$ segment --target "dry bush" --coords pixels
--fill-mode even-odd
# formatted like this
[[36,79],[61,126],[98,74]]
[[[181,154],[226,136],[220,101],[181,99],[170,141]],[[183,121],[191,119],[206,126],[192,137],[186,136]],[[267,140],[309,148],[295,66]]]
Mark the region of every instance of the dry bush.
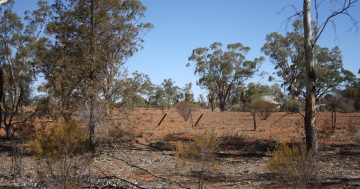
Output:
[[266,120],[276,108],[276,104],[273,103],[259,98],[257,98],[252,100],[250,106],[257,112],[259,116],[262,120]]
[[214,153],[218,147],[219,143],[218,139],[213,133],[208,131],[204,131],[204,133],[194,136],[194,140],[189,142],[181,142],[177,143],[176,148],[176,167],[188,167],[191,171],[195,173],[198,181],[198,188],[202,188],[204,184],[203,179],[204,174],[211,172],[215,167],[216,163]]
[[276,148],[272,153],[272,157],[267,163],[269,170],[274,171],[286,179],[293,182],[299,187],[307,187],[318,183],[318,173],[319,167],[317,162],[317,157],[311,153],[307,153],[305,148],[297,145],[278,144]]
[[33,137],[35,133],[35,126],[29,121],[24,121],[26,122],[17,123],[17,124],[13,126],[13,136],[11,141],[11,145],[12,153],[11,152],[12,167],[11,171],[13,175],[18,175],[22,173],[24,162],[23,163],[23,158],[25,154],[24,145],[25,140],[29,139]]
[[137,136],[134,132],[128,129],[124,129],[118,126],[117,127],[111,128],[109,131],[109,135],[108,137],[114,142],[122,143],[125,142],[130,142],[134,140]]
[[81,186],[81,178],[85,176],[85,173],[88,169],[92,160],[91,155],[84,155],[88,149],[85,132],[75,121],[65,122],[60,122],[54,123],[54,125],[49,131],[43,130],[35,136],[35,139],[30,142],[31,149],[35,154],[35,156],[40,163],[45,163],[46,166],[37,170],[38,180],[42,182],[47,187],[77,188]]
[[177,109],[179,113],[184,119],[186,121],[192,116],[191,113],[192,113],[192,109],[193,107],[191,102],[185,101],[180,102],[177,106]]

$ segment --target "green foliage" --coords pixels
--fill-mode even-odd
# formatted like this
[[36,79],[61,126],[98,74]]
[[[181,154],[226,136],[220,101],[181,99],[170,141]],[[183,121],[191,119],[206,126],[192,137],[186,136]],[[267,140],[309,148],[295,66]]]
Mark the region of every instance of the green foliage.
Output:
[[0,70],[1,80],[0,85],[1,101],[0,122],[2,122],[8,138],[13,126],[13,121],[20,121],[19,111],[25,106],[30,104],[31,100],[31,85],[35,78],[35,72],[32,66],[33,63],[36,59],[34,50],[40,40],[35,34],[40,31],[37,28],[40,23],[38,23],[39,15],[28,13],[25,19],[25,21],[13,11],[14,1],[9,1],[0,6],[0,34],[1,38],[0,45]]
[[182,91],[183,91],[184,100],[188,102],[193,102],[194,100],[194,94],[192,92],[192,83],[187,83],[189,84],[185,84],[185,85]]
[[174,81],[171,79],[165,79],[160,86],[155,87],[153,94],[151,95],[149,100],[150,102],[153,106],[161,108],[161,109],[174,107],[176,105],[184,98],[184,95],[181,90],[180,87],[176,86]]
[[304,73],[304,65],[303,67],[304,57],[303,39],[302,28],[302,23],[299,19],[293,23],[293,31],[288,33],[284,36],[278,33],[271,33],[266,36],[266,42],[262,48],[262,50],[272,61],[275,65],[276,74],[284,80],[283,85],[286,86],[289,93],[292,98],[298,97],[301,93],[304,85],[304,81],[303,77]]
[[272,86],[260,84],[258,83],[253,83],[251,82],[246,86],[239,88],[237,94],[233,99],[232,104],[236,104],[239,103],[242,105],[242,111],[249,111],[252,99],[256,98],[256,97],[264,95],[269,95],[267,94],[274,96],[276,101],[280,102],[283,100],[284,96],[279,85],[277,84],[272,85]]
[[358,111],[360,111],[360,80],[358,79],[357,79],[354,81],[341,92],[342,96],[343,96],[348,99],[353,101],[355,110]]
[[141,22],[141,19],[144,15],[146,8],[139,0],[107,1],[94,0],[90,1],[83,1],[66,0],[62,1],[54,1],[51,6],[51,14],[46,25],[46,38],[42,46],[37,48],[37,53],[38,57],[37,66],[45,79],[46,92],[55,98],[62,111],[73,112],[83,107],[88,106],[87,123],[89,139],[89,143],[94,144],[95,120],[95,108],[99,101],[99,96],[103,96],[109,106],[108,101],[112,94],[111,91],[115,84],[116,78],[119,74],[121,66],[130,57],[141,48],[142,41],[142,33],[150,28],[151,24]]
[[338,46],[337,46],[330,50],[328,48],[324,48],[316,46],[315,50],[315,54],[317,58],[317,64],[315,64],[315,68],[317,76],[316,85],[317,88],[316,92],[316,96],[317,100],[318,100],[325,95],[329,93],[334,92],[340,89],[343,85],[353,81],[355,79],[355,75],[350,71],[343,68],[343,62],[342,55],[341,51]]
[[327,105],[325,107],[327,111],[338,112],[354,112],[355,110],[354,106],[354,102],[351,100],[343,97],[339,95],[327,94],[324,98],[320,100],[320,103],[325,104]]
[[277,105],[273,103],[268,101],[261,98],[254,98],[251,102],[250,107],[254,109],[255,111],[259,113],[259,115],[262,120],[266,120],[276,108],[277,106]]
[[[262,48],[262,51],[274,62],[277,75],[283,79],[283,85],[287,87],[288,92],[291,99],[296,99],[301,95],[305,94],[305,68],[304,64],[305,58],[305,53],[303,45],[304,37],[302,29],[302,20],[296,20],[293,24],[293,31],[287,33],[284,36],[277,33],[272,33],[266,36],[266,42]],[[317,75],[316,82],[316,98],[318,100],[327,93],[335,91],[343,84],[352,80],[353,74],[349,71],[343,68],[342,56],[339,47],[335,47],[330,50],[326,48],[315,45],[314,48],[314,54],[316,59],[315,70]]]
[[292,99],[294,100],[286,100],[283,105],[286,112],[287,111],[292,112],[296,113],[294,112],[299,112],[299,109],[301,104],[298,100]]
[[[198,48],[193,50],[192,54],[188,59],[195,64],[195,74],[199,75],[200,77],[197,83],[200,86],[208,90],[211,95],[219,101],[219,107],[221,111],[224,111],[229,101],[236,91],[244,82],[248,78],[252,76],[257,69],[259,65],[263,60],[264,57],[256,58],[252,61],[246,60],[246,55],[251,48],[247,47],[240,43],[228,44],[226,50],[223,50],[221,43],[216,42],[211,44],[209,48]],[[191,65],[189,62],[187,66]]]
[[144,106],[147,102],[146,96],[148,99],[153,89],[153,84],[152,84],[148,75],[137,72],[134,72],[132,77],[129,77],[125,74],[124,78],[120,78],[115,82],[115,86],[112,88],[111,93],[112,94],[111,99],[112,103],[116,104],[119,106],[129,108],[140,107]]

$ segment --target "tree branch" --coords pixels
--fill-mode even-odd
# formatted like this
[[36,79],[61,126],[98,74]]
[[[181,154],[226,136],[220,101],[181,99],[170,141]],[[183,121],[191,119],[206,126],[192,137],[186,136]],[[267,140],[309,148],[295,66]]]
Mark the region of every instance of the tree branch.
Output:
[[[348,12],[348,9],[352,7],[358,0],[344,0],[344,3],[342,4],[342,8],[337,11],[334,12],[326,18],[325,22],[324,22],[317,28],[319,29],[317,33],[315,33],[314,40],[312,45],[314,46],[318,40],[329,22],[335,17],[339,15],[344,15],[348,17],[352,22],[353,23],[353,27],[356,27],[356,30],[358,30],[358,25],[357,27],[358,21],[353,18]],[[315,0],[315,4],[316,18],[317,19],[316,21],[318,24],[318,8],[317,1]]]
[[[173,183],[177,185],[182,188],[189,189],[191,189],[185,186],[184,186],[180,183],[176,181],[169,178],[163,177],[153,173],[148,170],[145,169],[132,163],[128,161],[123,158],[121,158],[110,154],[108,154],[112,157],[123,162],[129,166],[135,168],[136,168],[153,176],[159,179],[167,181],[171,183]],[[114,148],[117,149],[117,146],[113,144]]]

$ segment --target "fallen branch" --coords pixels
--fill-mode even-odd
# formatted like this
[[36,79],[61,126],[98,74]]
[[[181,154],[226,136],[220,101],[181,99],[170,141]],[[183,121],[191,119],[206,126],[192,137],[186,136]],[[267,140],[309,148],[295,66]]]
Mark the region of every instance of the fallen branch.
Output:
[[[189,189],[191,189],[185,186],[184,186],[180,183],[176,181],[169,178],[160,176],[151,172],[150,171],[145,169],[130,162],[126,160],[124,159],[126,158],[121,158],[110,154],[108,154],[112,157],[123,162],[129,166],[140,170],[146,173],[150,174],[150,175],[162,180],[167,181],[171,183],[173,183],[177,185],[182,188]],[[118,148],[114,145],[114,146],[116,149]]]
[[[137,188],[142,189],[147,189],[143,187],[138,185],[138,184],[132,182],[128,180],[115,176],[103,176],[105,177],[100,177],[100,179],[109,179],[107,180],[113,179],[117,179],[129,184]],[[111,187],[114,187],[109,184],[106,185],[99,187],[96,188],[103,189]],[[92,188],[91,185],[90,187],[86,187],[88,188]]]

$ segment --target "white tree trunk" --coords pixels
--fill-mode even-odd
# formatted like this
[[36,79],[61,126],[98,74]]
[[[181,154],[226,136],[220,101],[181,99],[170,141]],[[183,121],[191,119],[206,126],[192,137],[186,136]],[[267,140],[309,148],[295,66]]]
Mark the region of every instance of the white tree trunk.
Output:
[[313,40],[314,42],[312,31],[310,9],[311,11],[311,0],[304,0],[303,10],[304,32],[305,61],[306,72],[306,94],[305,115],[304,122],[306,141],[307,151],[312,151],[316,153],[318,149],[317,140],[317,135],[315,126],[316,114],[316,95],[315,97],[316,87],[315,83],[316,81],[316,74],[314,68],[314,47]]

